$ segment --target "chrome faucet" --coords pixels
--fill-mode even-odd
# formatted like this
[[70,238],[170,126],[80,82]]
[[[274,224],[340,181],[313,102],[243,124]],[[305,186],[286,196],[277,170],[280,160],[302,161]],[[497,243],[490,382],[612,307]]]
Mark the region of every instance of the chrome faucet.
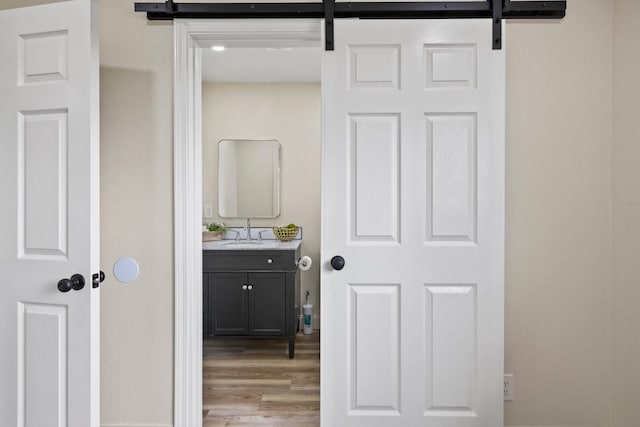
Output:
[[247,232],[246,239],[247,241],[251,241],[252,240],[251,235],[251,227],[250,220],[251,219],[247,218],[247,222],[245,228],[246,234]]

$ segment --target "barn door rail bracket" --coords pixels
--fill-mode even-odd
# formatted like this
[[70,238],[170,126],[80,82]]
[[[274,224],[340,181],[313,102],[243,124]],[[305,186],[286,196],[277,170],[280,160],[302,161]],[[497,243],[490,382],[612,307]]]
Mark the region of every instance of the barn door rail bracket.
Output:
[[502,47],[502,28],[503,4],[503,0],[492,0],[492,15],[493,46],[493,50],[500,50]]
[[444,1],[428,2],[338,2],[334,0],[312,3],[180,3],[169,0],[165,2],[151,3],[135,3],[135,12],[146,12],[148,20],[201,19],[220,19],[241,18],[245,19],[292,18],[308,18],[325,19],[325,50],[333,50],[334,40],[333,28],[335,19],[346,18],[375,19],[491,19],[493,23],[493,49],[502,49],[502,20],[507,19],[561,19],[566,17],[567,0],[529,1],[495,0],[451,2]]
[[335,7],[335,0],[323,0],[324,11],[325,25],[325,51],[334,51],[334,29]]

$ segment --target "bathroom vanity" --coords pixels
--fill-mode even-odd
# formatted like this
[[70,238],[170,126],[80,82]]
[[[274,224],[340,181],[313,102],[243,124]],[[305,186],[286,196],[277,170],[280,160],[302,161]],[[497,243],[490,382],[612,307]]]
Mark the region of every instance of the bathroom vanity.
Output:
[[272,338],[279,337],[288,339],[289,349],[289,358],[293,358],[295,347],[295,336],[298,329],[298,321],[300,294],[300,281],[296,262],[300,257],[300,240],[285,242],[274,240],[252,241],[223,240],[218,242],[203,242],[203,332],[205,338],[224,337]]

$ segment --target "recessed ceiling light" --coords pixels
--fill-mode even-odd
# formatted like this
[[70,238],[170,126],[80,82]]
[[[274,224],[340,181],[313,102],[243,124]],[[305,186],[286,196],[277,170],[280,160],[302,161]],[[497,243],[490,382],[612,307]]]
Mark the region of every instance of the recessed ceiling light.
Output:
[[293,50],[293,48],[289,47],[267,47],[266,50],[271,51],[287,52]]
[[212,46],[211,49],[216,52],[221,52],[225,50],[225,46],[215,45],[217,46]]

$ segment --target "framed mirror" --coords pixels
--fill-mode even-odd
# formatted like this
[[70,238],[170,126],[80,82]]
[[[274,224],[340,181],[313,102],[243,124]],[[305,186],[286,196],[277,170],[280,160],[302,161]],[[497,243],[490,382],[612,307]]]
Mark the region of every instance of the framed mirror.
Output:
[[225,139],[218,142],[218,198],[219,216],[227,218],[274,218],[280,216],[280,143],[276,140],[241,140]]

